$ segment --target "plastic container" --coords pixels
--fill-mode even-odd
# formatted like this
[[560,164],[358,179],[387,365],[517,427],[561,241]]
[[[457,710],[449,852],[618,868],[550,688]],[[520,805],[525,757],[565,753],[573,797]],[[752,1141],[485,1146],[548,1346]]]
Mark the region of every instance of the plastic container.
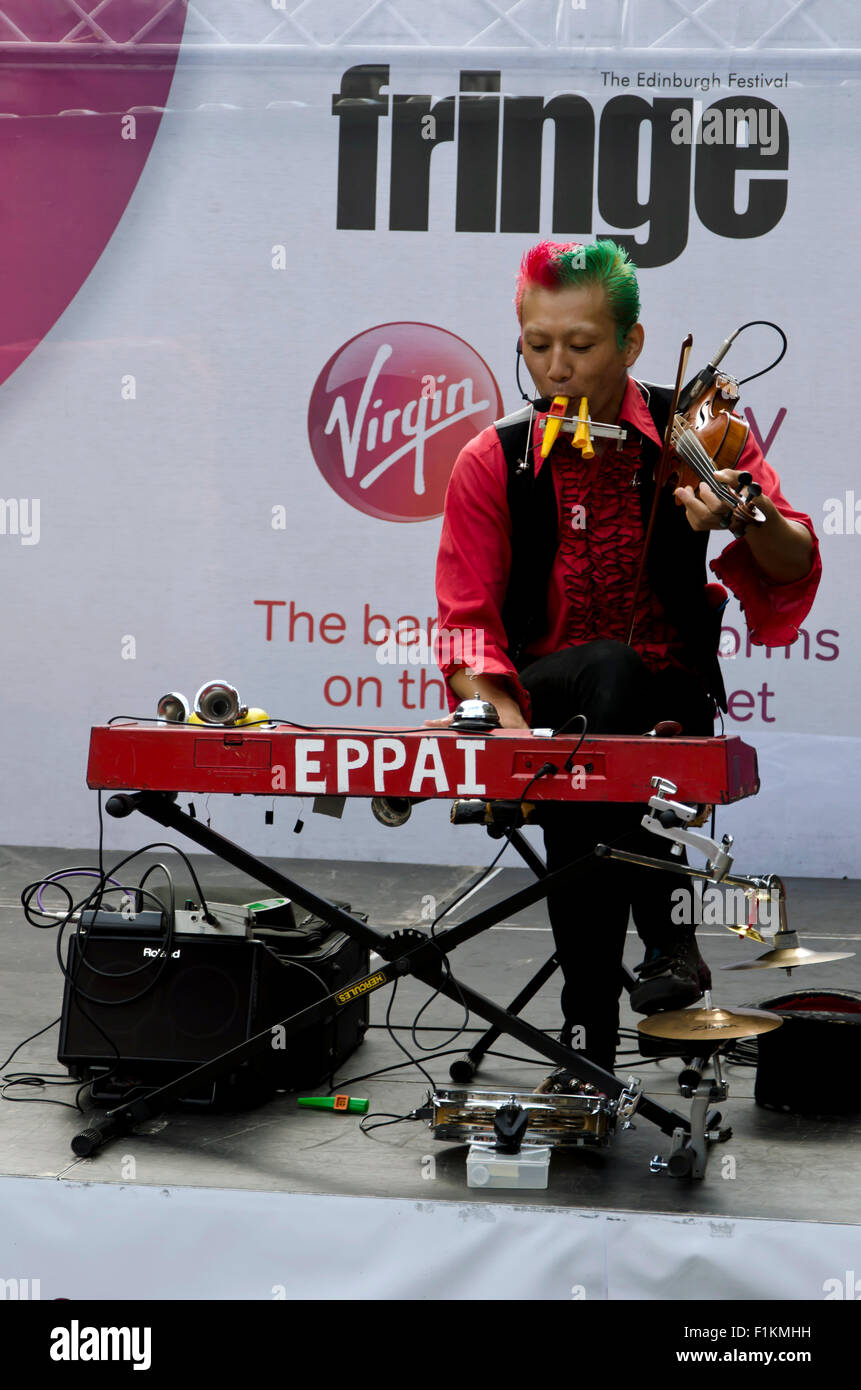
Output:
[[467,1157],[467,1186],[472,1187],[520,1189],[546,1189],[548,1185],[549,1164],[551,1149],[548,1145],[523,1144],[517,1153],[509,1154],[498,1152],[493,1142],[475,1141],[471,1144]]

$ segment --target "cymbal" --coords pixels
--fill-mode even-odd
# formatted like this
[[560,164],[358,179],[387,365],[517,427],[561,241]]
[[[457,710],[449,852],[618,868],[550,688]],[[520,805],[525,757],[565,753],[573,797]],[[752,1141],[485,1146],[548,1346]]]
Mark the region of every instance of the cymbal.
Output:
[[799,966],[830,962],[849,958],[856,953],[819,952],[800,947],[773,949],[751,961],[740,962],[722,966],[721,970],[744,970],[778,968],[791,969]]
[[664,1012],[649,1017],[637,1023],[638,1031],[651,1037],[697,1041],[720,1041],[752,1036],[768,1032],[782,1025],[783,1020],[775,1013],[758,1009],[692,1009]]

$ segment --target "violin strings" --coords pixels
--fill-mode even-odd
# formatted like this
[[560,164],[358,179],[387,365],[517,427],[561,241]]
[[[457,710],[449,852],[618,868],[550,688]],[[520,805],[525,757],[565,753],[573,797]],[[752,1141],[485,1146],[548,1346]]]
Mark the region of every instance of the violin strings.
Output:
[[717,481],[714,476],[714,471],[708,468],[689,442],[682,439],[675,441],[678,453],[686,460],[701,479],[708,484],[721,500],[734,505],[736,500],[727,486]]
[[714,475],[714,469],[712,460],[692,430],[677,417],[673,430],[672,442],[678,453],[683,456],[700,478],[708,484],[720,499],[735,507],[738,503],[738,499],[726,485],[717,481]]
[[677,416],[674,426],[672,441],[677,450],[690,464],[693,470],[712,488],[716,495],[734,509],[738,508],[742,518],[749,522],[757,520],[755,508],[748,511],[750,504],[741,499],[727,486],[718,482],[714,476],[713,462],[694,432],[681,418]]
[[713,461],[692,430],[678,416],[674,424],[672,441],[678,452],[682,454],[701,478],[705,481],[713,480],[716,492],[723,487],[714,477]]

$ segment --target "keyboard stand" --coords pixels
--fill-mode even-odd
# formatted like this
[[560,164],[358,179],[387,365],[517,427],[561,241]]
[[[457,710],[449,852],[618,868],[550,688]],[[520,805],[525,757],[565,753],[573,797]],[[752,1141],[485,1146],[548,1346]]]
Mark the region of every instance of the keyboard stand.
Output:
[[274,1025],[186,1075],[131,1102],[122,1104],[75,1138],[72,1148],[80,1156],[87,1156],[110,1140],[163,1110],[193,1084],[207,1082],[230,1071],[250,1057],[271,1048],[276,1029],[284,1036],[294,1035],[335,1009],[408,973],[489,1023],[498,1036],[503,1033],[607,1095],[626,1128],[634,1111],[677,1142],[692,1134],[689,1119],[640,1091],[633,1078],[623,1081],[519,1018],[513,1010],[503,1008],[452,976],[447,957],[455,948],[503,920],[545,898],[550,887],[564,882],[577,871],[576,863],[539,877],[536,882],[464,921],[430,936],[415,928],[385,934],[288,877],[177,807],[175,792],[138,792],[112,794],[106,805],[107,814],[120,818],[138,811],[166,829],[173,830],[278,894],[288,898],[380,956],[383,964],[367,976]]

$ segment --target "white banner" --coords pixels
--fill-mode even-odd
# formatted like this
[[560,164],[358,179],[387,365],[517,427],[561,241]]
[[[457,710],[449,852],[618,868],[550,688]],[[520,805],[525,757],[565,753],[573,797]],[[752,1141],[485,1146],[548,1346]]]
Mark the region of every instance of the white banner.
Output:
[[[22,319],[7,342],[1,430],[5,463],[0,535],[7,720],[0,839],[22,844],[87,845],[96,841],[95,795],[84,787],[89,727],[118,714],[153,717],[159,696],[221,676],[271,715],[309,725],[415,725],[444,707],[436,667],[376,658],[386,630],[430,629],[435,619],[434,568],[445,485],[459,447],[498,415],[516,408],[514,283],[521,252],[539,239],[623,238],[640,270],[646,344],[638,375],[667,381],[685,333],[694,333],[693,367],[703,365],[730,332],[750,318],[776,321],[790,347],[778,369],[743,388],[741,406],[794,507],[811,515],[822,541],[823,585],[798,641],[786,650],[751,647],[737,603],[727,608],[723,646],[730,710],[725,729],[760,747],[762,793],[743,809],[743,858],[772,873],[858,876],[857,800],[861,495],[850,439],[857,286],[850,230],[857,223],[857,53],[720,45],[701,30],[670,50],[604,34],[597,16],[558,5],[557,47],[495,33],[464,49],[392,35],[269,48],[208,42],[197,9],[190,17],[171,82],[171,36],[164,37],[163,94],[128,85],[100,95],[84,61],[59,87],[54,70],[24,69],[8,100],[17,138],[54,172],[56,199],[34,184],[6,214],[5,276]],[[340,822],[311,816],[301,837],[290,833],[299,803],[277,808],[275,828],[263,826],[263,804],[213,799],[212,823],[261,853],[450,863],[488,859],[496,846],[448,827],[448,804],[422,806],[404,830],[386,831],[355,803]],[[723,365],[743,378],[776,356],[778,336],[762,326],[743,333]],[[137,818],[108,826],[108,844],[134,846],[148,834]],[[54,240],[37,240],[53,215]]]
[[614,1300],[804,1301],[812,1303],[859,1298],[859,1227],[845,1224],[610,1211],[485,1200],[474,1190],[468,1202],[171,1186],[154,1187],[127,1181],[83,1181],[6,1178],[0,1180],[5,1223],[0,1243],[0,1299],[20,1301],[80,1300],[322,1300],[561,1301],[578,1303]]

